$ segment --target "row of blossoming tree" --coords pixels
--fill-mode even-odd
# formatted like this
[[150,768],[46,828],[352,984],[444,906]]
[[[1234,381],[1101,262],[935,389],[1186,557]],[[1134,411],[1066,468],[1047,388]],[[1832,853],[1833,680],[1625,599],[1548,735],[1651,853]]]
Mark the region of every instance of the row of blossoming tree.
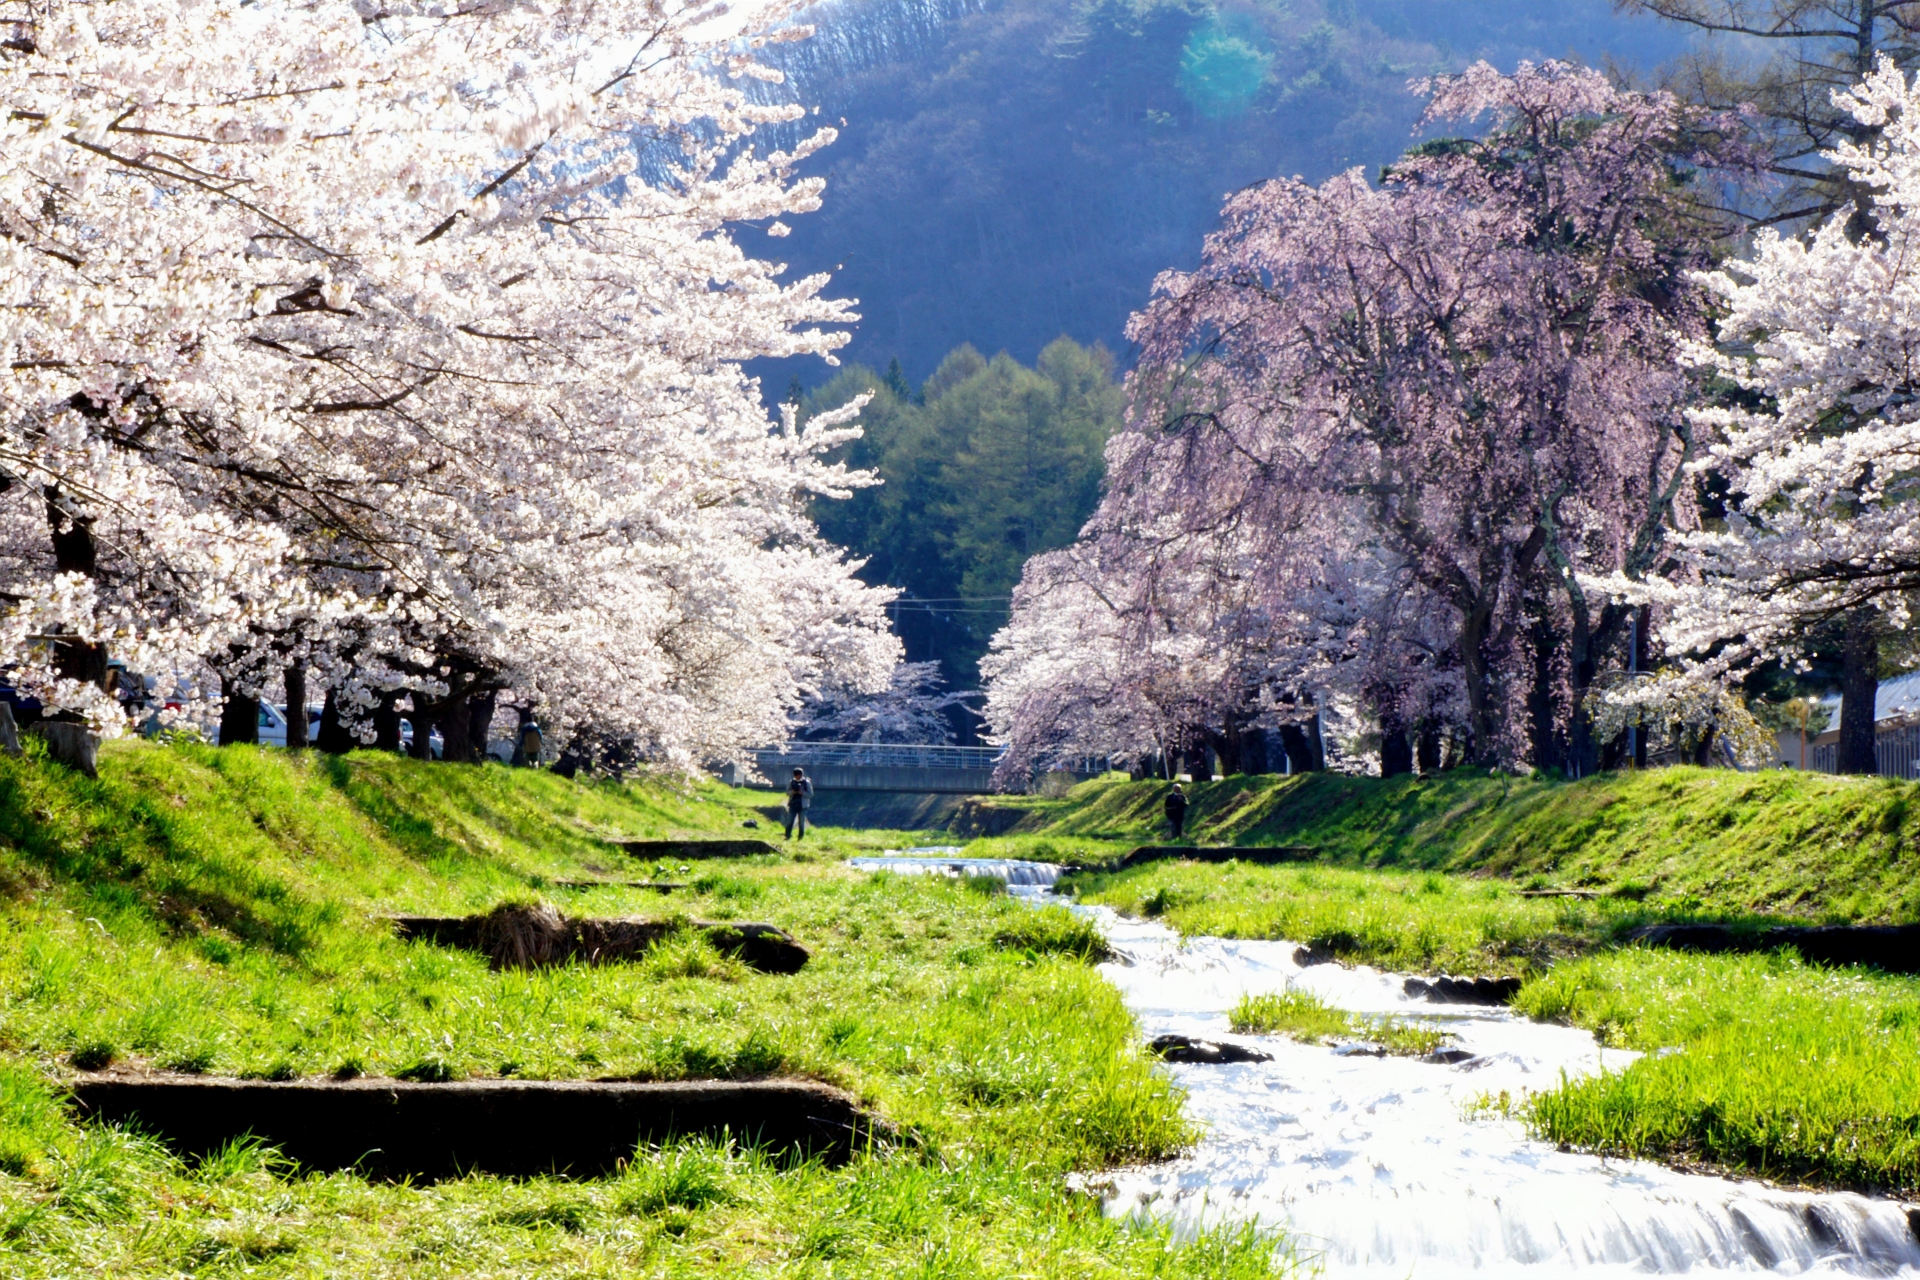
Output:
[[279,0],[14,0],[0,6],[0,337],[6,351],[0,445],[0,656],[20,694],[111,734],[127,727],[110,663],[156,680],[155,699],[206,712],[221,693],[234,734],[251,733],[255,699],[325,700],[321,735],[342,743],[392,735],[397,712],[440,728],[449,758],[470,758],[498,701],[540,711],[551,740],[600,737],[681,767],[783,735],[787,710],[819,687],[885,688],[897,655],[883,603],[803,515],[808,498],[865,482],[820,455],[850,437],[852,412],[773,424],[739,363],[754,356],[832,353],[851,314],[814,277],[788,282],[736,243],[741,228],[777,235],[821,193],[792,169],[830,130],[793,152],[756,153],[754,128],[798,114],[749,102],[753,38],[703,39],[715,15],[667,0],[310,4]]
[[[1839,101],[1858,127],[1828,158],[1855,198],[1801,237],[1761,230],[1739,261],[1726,256],[1725,196],[1767,169],[1750,112],[1707,112],[1662,93],[1624,91],[1599,73],[1552,62],[1503,75],[1484,65],[1427,83],[1426,125],[1479,123],[1480,135],[1422,144],[1372,182],[1355,170],[1319,185],[1273,180],[1232,197],[1196,271],[1167,273],[1129,331],[1142,355],[1129,383],[1130,425],[1109,445],[1107,493],[1076,545],[1031,561],[991,657],[988,714],[1016,773],[1055,756],[1101,753],[1136,763],[1205,748],[1229,768],[1318,767],[1326,714],[1368,727],[1386,775],[1457,761],[1586,773],[1646,754],[1760,762],[1772,747],[1730,685],[1758,662],[1794,653],[1813,627],[1844,622],[1850,636],[1901,623],[1920,578],[1920,236],[1920,92],[1887,63]],[[1865,766],[1872,769],[1870,662]]]

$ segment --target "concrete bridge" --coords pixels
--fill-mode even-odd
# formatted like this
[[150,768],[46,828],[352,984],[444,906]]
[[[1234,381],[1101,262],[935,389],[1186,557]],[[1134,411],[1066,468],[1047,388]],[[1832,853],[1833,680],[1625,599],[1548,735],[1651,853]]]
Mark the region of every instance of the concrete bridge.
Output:
[[[995,746],[958,746],[927,744],[883,744],[790,742],[762,748],[754,753],[758,770],[766,781],[748,784],[744,771],[728,766],[717,775],[730,785],[749,785],[782,791],[794,768],[804,769],[818,791],[862,791],[928,795],[949,794],[986,794],[994,791],[993,774],[1006,748]],[[1101,775],[1109,768],[1106,758],[1092,757],[1061,762],[1056,768],[1073,783]]]
[[818,791],[877,791],[934,794],[979,794],[991,792],[994,769],[1005,749],[1001,747],[793,742],[769,747],[755,753],[758,769],[776,790],[782,789],[795,767],[804,769]]

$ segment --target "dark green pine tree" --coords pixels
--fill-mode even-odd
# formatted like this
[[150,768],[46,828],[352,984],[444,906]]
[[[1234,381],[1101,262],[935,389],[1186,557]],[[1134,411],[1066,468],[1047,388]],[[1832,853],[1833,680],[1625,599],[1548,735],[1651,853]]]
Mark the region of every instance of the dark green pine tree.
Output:
[[915,402],[917,398],[904,376],[899,359],[895,357],[890,360],[885,374],[884,381],[885,385],[896,397],[905,402]]

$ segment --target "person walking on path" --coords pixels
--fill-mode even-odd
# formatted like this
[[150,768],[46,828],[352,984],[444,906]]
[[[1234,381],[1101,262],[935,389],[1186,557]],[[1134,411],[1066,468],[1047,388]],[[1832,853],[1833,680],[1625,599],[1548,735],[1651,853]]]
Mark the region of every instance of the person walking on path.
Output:
[[786,793],[786,838],[793,838],[796,822],[799,828],[799,837],[804,839],[807,823],[807,815],[813,792],[813,785],[800,768],[795,768]]
[[1180,784],[1176,782],[1164,802],[1165,813],[1170,826],[1170,839],[1176,841],[1182,839],[1184,822],[1188,805],[1188,801],[1181,788]]

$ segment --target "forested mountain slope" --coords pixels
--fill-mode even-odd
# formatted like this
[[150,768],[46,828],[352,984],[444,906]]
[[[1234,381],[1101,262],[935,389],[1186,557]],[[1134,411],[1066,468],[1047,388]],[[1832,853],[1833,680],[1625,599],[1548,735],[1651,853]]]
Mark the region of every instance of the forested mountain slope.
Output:
[[[832,122],[841,138],[809,163],[829,180],[822,211],[799,219],[777,248],[798,273],[833,271],[835,293],[858,298],[863,317],[847,355],[880,369],[896,356],[917,384],[959,343],[1029,361],[1057,335],[1102,342],[1126,360],[1123,326],[1160,270],[1193,265],[1225,193],[1270,176],[1296,173],[1315,181],[1349,166],[1379,166],[1406,147],[1419,105],[1407,81],[1483,58],[1509,70],[1518,59],[1564,56],[1650,67],[1683,48],[1685,33],[1647,19],[1619,19],[1606,0],[1452,0],[1296,0],[1210,5],[1191,0],[837,0],[807,12],[816,37],[774,51],[790,82],[768,91],[820,109],[803,127]],[[811,386],[825,379],[818,363],[763,364],[770,395],[784,390],[794,370]]]
[[[836,408],[865,392],[873,397],[861,415],[865,434],[843,450],[849,464],[875,471],[883,483],[856,491],[850,499],[817,501],[813,511],[824,535],[866,560],[859,574],[869,583],[901,587],[904,594],[889,610],[909,661],[939,661],[946,680],[957,689],[978,687],[978,663],[990,637],[1007,619],[1007,602],[1027,557],[1070,543],[1098,501],[1105,443],[1120,422],[1121,394],[1109,353],[1060,338],[1046,347],[1031,369],[1003,353],[989,360],[967,344],[955,349],[922,386],[910,389],[896,364],[884,375],[860,365],[851,365],[805,400],[806,413]],[[961,715],[955,727],[970,734],[973,717]]]

